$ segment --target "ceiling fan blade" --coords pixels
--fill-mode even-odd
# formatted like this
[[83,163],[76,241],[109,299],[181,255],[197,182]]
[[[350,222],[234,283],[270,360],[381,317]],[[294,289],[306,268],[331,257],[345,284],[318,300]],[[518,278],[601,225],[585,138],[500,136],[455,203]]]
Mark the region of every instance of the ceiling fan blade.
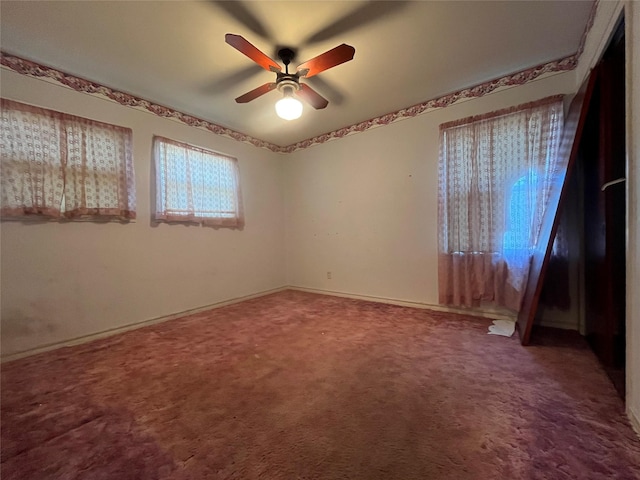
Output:
[[375,0],[366,2],[349,13],[331,24],[314,33],[303,41],[302,44],[306,45],[329,40],[336,37],[341,36],[356,29],[364,27],[381,19],[386,19],[396,14],[408,6],[411,2],[406,0],[384,1]]
[[330,101],[332,105],[339,105],[343,103],[345,99],[344,93],[333,84],[325,79],[320,75],[319,75],[307,80],[309,85],[310,86],[315,89],[319,89],[321,91],[327,96]]
[[343,44],[312,59],[305,62],[297,67],[297,71],[301,77],[309,78],[328,69],[346,62],[352,60],[355,54],[355,50],[354,47],[344,44]]
[[209,82],[201,88],[202,92],[210,95],[221,94],[238,84],[247,80],[253,77],[257,74],[259,75],[262,70],[260,66],[252,62],[245,67],[228,75],[213,80]]
[[297,95],[304,99],[308,103],[315,109],[321,109],[325,108],[329,104],[328,100],[323,97],[310,87],[305,84],[300,84],[300,89],[296,91]]
[[277,72],[281,71],[281,67],[276,62],[261,51],[241,36],[233,34],[225,34],[225,41],[230,45],[254,61],[267,71]]
[[269,92],[274,89],[275,89],[276,85],[275,83],[267,83],[263,85],[246,93],[235,99],[236,103],[247,103]]
[[233,19],[237,21],[252,32],[257,35],[271,42],[273,39],[266,26],[261,22],[257,16],[253,14],[247,6],[248,2],[243,2],[238,0],[234,1],[218,1],[214,0],[212,3],[226,13]]

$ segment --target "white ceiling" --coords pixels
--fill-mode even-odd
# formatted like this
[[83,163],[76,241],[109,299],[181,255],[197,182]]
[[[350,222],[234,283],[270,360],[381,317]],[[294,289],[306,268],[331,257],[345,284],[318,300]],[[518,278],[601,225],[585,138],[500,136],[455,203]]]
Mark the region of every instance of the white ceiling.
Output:
[[[429,100],[433,98],[577,53],[593,1],[403,1],[387,2],[339,1],[276,1],[226,2],[204,1],[0,1],[0,45],[3,51],[131,94],[278,145],[284,146]],[[275,74],[265,71],[223,41],[226,33],[240,34],[276,61],[276,45],[298,48],[294,66],[344,42],[356,48],[355,59],[305,81],[330,102],[326,109],[317,111],[306,105],[301,119],[288,122],[277,117],[273,107],[280,94],[275,90],[247,104],[236,104],[234,98],[275,78]]]

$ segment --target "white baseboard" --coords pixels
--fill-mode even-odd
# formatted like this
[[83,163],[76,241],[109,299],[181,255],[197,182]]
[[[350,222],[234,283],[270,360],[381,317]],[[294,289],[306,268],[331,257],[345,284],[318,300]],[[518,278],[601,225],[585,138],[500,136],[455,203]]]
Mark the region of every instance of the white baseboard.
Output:
[[318,294],[348,298],[389,304],[437,311],[482,317],[484,318],[516,321],[516,314],[506,313],[479,308],[478,309],[472,308],[467,309],[463,308],[448,307],[442,305],[391,298],[349,293],[297,286],[290,285],[288,289]]
[[452,313],[482,317],[492,319],[499,319],[515,321],[515,315],[483,309],[473,309],[455,308],[434,304],[384,297],[356,294],[290,285],[276,288],[226,300],[203,306],[154,318],[132,323],[82,336],[72,338],[0,356],[0,362],[2,363],[61,348],[82,344],[146,326],[160,323],[211,309],[218,308],[289,289],[313,293],[396,305]]
[[199,307],[154,318],[132,323],[114,328],[101,331],[86,335],[44,345],[29,349],[0,356],[0,363],[6,362],[53,350],[64,347],[74,346],[139,328],[168,321],[189,315],[237,303],[275,293],[288,289],[287,285],[277,288],[263,291],[252,294],[234,298]]

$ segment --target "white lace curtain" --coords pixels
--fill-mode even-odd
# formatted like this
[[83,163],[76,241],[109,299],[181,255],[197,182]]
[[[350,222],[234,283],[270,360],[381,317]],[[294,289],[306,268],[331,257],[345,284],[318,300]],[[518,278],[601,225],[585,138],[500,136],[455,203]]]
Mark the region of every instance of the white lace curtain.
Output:
[[456,306],[477,306],[485,301],[519,311],[528,276],[531,255],[536,243],[552,183],[562,166],[558,164],[558,151],[563,121],[563,105],[561,95],[512,108],[440,125],[439,214],[439,299],[441,303]]
[[156,175],[156,208],[155,219],[160,221],[197,223],[209,226],[238,227],[244,226],[244,217],[237,159],[222,154],[184,143],[157,136],[153,138]]
[[125,128],[33,106],[1,98],[1,128],[0,137],[2,177],[1,213],[3,217],[23,217],[29,215],[38,215],[55,218],[100,217],[113,217],[124,220],[136,218],[135,183],[132,156],[132,130]]

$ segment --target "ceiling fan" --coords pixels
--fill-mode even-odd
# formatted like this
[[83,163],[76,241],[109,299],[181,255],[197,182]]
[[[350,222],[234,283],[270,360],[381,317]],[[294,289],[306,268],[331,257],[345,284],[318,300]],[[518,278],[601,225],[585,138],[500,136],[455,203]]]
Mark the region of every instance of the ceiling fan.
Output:
[[297,95],[316,109],[323,109],[328,105],[328,101],[309,86],[300,82],[300,78],[309,78],[328,69],[349,61],[353,59],[355,52],[354,47],[344,44],[340,45],[318,56],[299,65],[294,73],[289,73],[289,65],[294,58],[295,52],[289,48],[281,48],[278,52],[278,56],[285,66],[284,73],[278,63],[265,54],[240,35],[226,34],[225,41],[265,69],[276,74],[275,82],[266,83],[236,98],[236,103],[247,103],[275,89],[283,93],[283,98],[276,103],[276,110],[279,116],[288,120],[298,118],[302,113],[302,104],[292,96]]

